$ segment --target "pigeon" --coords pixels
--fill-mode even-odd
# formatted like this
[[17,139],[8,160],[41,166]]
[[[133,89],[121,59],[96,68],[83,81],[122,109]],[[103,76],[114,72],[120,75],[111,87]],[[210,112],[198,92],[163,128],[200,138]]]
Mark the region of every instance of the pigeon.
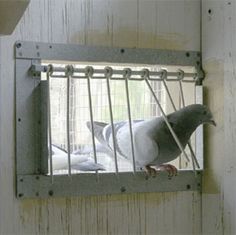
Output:
[[[73,153],[69,156],[71,156],[71,169],[83,171],[92,171],[105,170],[104,166],[103,165],[99,163],[95,163],[93,158],[92,158],[87,155],[81,155]],[[63,149],[58,146],[54,145],[52,145],[52,152],[53,170],[57,170],[66,169],[68,168],[68,153]]]
[[[177,158],[181,153],[181,152],[168,127],[163,117],[156,117],[149,120],[132,120],[133,139],[135,162],[138,167],[145,170],[148,175],[155,176],[158,171],[167,171],[171,177],[172,176],[177,174],[177,170],[175,166],[167,163]],[[184,148],[188,142],[191,136],[198,126],[202,124],[209,124],[216,125],[211,112],[207,106],[199,104],[192,104],[172,113],[167,116],[168,121],[183,147]],[[130,139],[129,122],[127,121],[121,121],[119,122],[114,122],[114,127],[115,141],[117,154],[127,159],[132,162],[132,148]],[[112,127],[111,124],[96,121],[93,123],[94,129],[94,134],[99,143],[101,144],[108,154],[113,155]],[[87,121],[87,126],[92,132],[91,123]]]

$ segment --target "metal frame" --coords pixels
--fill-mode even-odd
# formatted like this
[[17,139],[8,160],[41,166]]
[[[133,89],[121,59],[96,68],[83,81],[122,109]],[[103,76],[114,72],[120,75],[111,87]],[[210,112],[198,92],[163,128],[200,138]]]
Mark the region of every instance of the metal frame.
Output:
[[[169,65],[192,66],[196,67],[196,82],[200,83],[204,74],[201,68],[201,56],[199,52],[191,51],[176,51],[145,49],[115,48],[109,48],[61,44],[54,44],[18,41],[15,45],[16,101],[16,169],[17,181],[16,194],[18,198],[60,196],[92,195],[114,193],[149,192],[179,191],[188,190],[200,190],[201,186],[201,171],[197,171],[195,176],[192,171],[181,170],[176,178],[169,179],[165,173],[161,173],[156,178],[145,180],[144,172],[135,172],[119,173],[119,177],[114,173],[99,173],[99,181],[95,173],[90,174],[68,175],[53,175],[53,182],[49,176],[45,175],[45,168],[47,168],[47,160],[44,159],[48,152],[47,147],[47,134],[44,129],[47,128],[47,102],[47,89],[44,88],[46,84],[40,81],[41,71],[46,72],[44,67],[40,65],[41,60],[57,60],[96,63],[105,63],[161,65]],[[202,126],[197,129],[197,144],[203,146],[203,129]],[[202,161],[203,152],[203,148],[198,149],[196,153],[198,160]],[[198,87],[198,101],[202,101],[202,86]]]

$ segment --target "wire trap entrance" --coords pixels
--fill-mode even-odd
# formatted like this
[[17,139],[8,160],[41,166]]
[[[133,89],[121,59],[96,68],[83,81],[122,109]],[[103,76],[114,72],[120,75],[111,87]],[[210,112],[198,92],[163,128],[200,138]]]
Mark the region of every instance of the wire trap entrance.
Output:
[[[195,85],[200,83],[202,73],[199,64],[199,52],[182,52],[141,49],[124,49],[125,53],[120,54],[120,49],[86,47],[75,45],[55,45],[21,42],[21,46],[16,47],[16,66],[17,146],[17,191],[22,192],[19,197],[40,196],[47,197],[49,191],[53,191],[53,195],[62,195],[59,187],[66,187],[65,195],[80,195],[127,192],[166,191],[197,189],[199,185],[200,176],[196,170],[202,169],[202,127],[199,127],[185,149],[168,118],[169,114],[191,104],[202,103],[202,87]],[[167,187],[162,184],[168,179],[166,173],[161,173],[155,179],[145,180],[144,166],[140,164],[139,153],[146,148],[146,144],[137,144],[137,127],[144,121],[152,120],[158,117],[162,117],[181,156],[170,163],[180,170],[178,177],[171,178],[175,183],[167,183]],[[41,56],[40,60],[35,58],[34,51],[39,51]],[[26,182],[32,186],[29,191],[26,186]],[[93,188],[100,188],[99,192]]]
[[[73,173],[101,170],[105,172],[114,172],[117,174],[123,171],[131,171],[135,174],[136,170],[140,170],[140,166],[136,166],[133,123],[161,116],[164,118],[165,122],[182,153],[185,158],[185,168],[189,167],[190,157],[192,157],[193,165],[193,169],[200,168],[191,144],[192,143],[188,143],[190,154],[187,154],[179,139],[170,124],[166,116],[167,111],[176,111],[180,108],[185,106],[184,88],[188,88],[187,92],[188,96],[188,103],[195,103],[195,84],[197,75],[194,71],[190,72],[194,68],[185,68],[187,72],[181,69],[169,67],[169,70],[157,66],[153,67],[140,67],[108,66],[96,65],[92,66],[78,65],[67,65],[50,64],[46,65],[33,65],[31,69],[34,71],[46,71],[47,95],[48,130],[49,162],[49,170],[51,177],[55,174],[66,174],[70,175]],[[130,145],[129,157],[123,157],[128,153],[121,153],[117,141],[117,132],[122,124],[126,122],[129,133],[126,137],[127,145]],[[109,133],[110,137],[103,136],[99,137],[98,135],[108,135],[102,131],[98,133],[99,129],[106,126],[110,125]],[[174,101],[168,84],[170,84],[173,93],[177,93],[178,101]],[[176,166],[183,169],[183,158],[181,167],[180,160]],[[109,143],[111,148],[106,148]],[[54,122],[52,125],[52,118]]]

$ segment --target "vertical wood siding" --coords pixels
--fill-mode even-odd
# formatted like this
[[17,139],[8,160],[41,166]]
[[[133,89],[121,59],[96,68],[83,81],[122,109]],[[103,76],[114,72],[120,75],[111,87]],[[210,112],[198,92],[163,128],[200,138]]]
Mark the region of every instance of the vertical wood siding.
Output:
[[114,195],[73,198],[62,198],[42,200],[15,200],[15,177],[14,172],[15,168],[14,151],[15,142],[14,115],[14,60],[13,45],[16,40],[23,40],[59,43],[73,43],[93,45],[154,48],[184,50],[200,50],[200,0],[194,0],[161,1],[155,0],[129,0],[125,1],[109,0],[32,0],[30,4],[13,35],[0,38],[0,104],[1,110],[0,129],[1,133],[0,138],[0,235],[20,234],[24,235],[33,234],[121,234],[199,234],[201,230],[201,200],[199,192],[157,193],[152,193],[121,195]]
[[202,199],[203,208],[202,213],[203,216],[202,221],[203,234],[236,234],[236,156],[235,158],[236,147],[235,143],[236,139],[236,127],[235,123],[236,105],[235,106],[236,97],[235,93],[236,87],[235,67],[236,67],[235,45],[236,35],[235,29],[236,15],[236,1],[213,1],[203,0],[202,11],[202,19],[203,33],[202,37],[203,53],[203,63],[207,76],[204,83],[207,89],[205,100],[214,112],[217,124],[217,128],[206,128],[207,142],[205,143],[206,149],[206,171],[203,179],[204,185]]

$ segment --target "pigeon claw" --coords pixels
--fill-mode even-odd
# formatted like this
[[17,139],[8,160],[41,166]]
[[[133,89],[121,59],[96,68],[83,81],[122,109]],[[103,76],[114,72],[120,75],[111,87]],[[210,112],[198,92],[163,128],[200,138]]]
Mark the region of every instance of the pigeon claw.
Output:
[[170,164],[162,164],[156,167],[158,171],[167,171],[168,173],[168,177],[170,177],[170,178],[174,176],[176,176],[178,171],[176,167]]
[[157,173],[157,170],[156,169],[149,166],[145,166],[144,169],[146,173],[146,179],[150,178],[148,177],[154,177],[152,178],[156,177]]

